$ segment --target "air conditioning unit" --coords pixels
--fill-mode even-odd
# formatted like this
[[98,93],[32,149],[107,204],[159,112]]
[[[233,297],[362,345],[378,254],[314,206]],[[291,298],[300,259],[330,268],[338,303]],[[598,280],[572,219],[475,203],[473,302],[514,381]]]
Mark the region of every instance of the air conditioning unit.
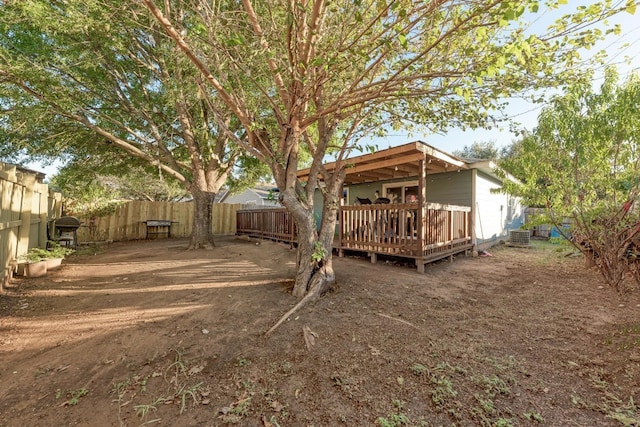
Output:
[[514,246],[530,246],[530,230],[510,230],[509,243]]

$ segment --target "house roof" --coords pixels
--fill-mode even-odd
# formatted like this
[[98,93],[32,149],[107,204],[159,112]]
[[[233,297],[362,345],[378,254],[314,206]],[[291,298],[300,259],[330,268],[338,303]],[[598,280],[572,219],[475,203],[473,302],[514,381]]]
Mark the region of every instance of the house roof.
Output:
[[279,189],[275,185],[269,184],[259,184],[252,188],[248,188],[241,192],[236,194],[231,194],[228,190],[224,190],[224,192],[219,192],[220,196],[216,198],[216,203],[224,203],[227,199],[232,197],[241,195],[250,194],[255,197],[262,199],[269,199],[273,193],[278,193]]
[[[469,164],[454,156],[439,150],[421,141],[417,141],[395,147],[351,158],[344,161],[347,165],[345,183],[346,185],[360,183],[373,182],[390,179],[414,177],[419,175],[419,161],[425,159],[427,174],[470,169]],[[298,178],[305,180],[309,178],[310,168],[298,171]],[[330,162],[323,166],[329,171],[334,171],[337,162]]]
[[[469,164],[470,169],[478,169],[486,174],[491,176],[502,181],[506,180],[511,181],[517,183],[521,183],[518,179],[491,160],[482,160],[478,161],[475,161]],[[498,170],[501,173],[497,173]]]
[[45,173],[41,172],[18,165],[9,163],[2,163],[10,167],[15,167],[17,171],[28,174],[33,175],[35,175],[36,179],[37,182],[42,183],[43,183],[46,177]]

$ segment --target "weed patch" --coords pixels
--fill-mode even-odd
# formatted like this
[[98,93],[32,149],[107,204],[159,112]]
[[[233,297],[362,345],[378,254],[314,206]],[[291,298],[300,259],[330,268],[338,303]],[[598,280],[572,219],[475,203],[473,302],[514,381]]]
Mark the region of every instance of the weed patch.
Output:
[[571,400],[574,405],[580,408],[596,411],[603,414],[608,418],[615,420],[621,425],[627,427],[635,427],[640,426],[640,409],[636,404],[632,395],[627,398],[623,398],[618,395],[618,386],[611,384],[604,379],[603,371],[599,369],[591,373],[589,377],[590,383],[600,396],[600,401],[596,403],[584,399],[575,392],[571,395]]
[[405,406],[405,402],[398,400],[394,400],[393,404],[396,409],[396,412],[390,414],[386,417],[379,417],[376,421],[377,424],[382,427],[398,427],[410,425],[410,419],[402,412]]
[[[178,406],[180,415],[184,413],[188,407],[195,407],[202,403],[209,403],[207,398],[209,391],[202,381],[197,381],[198,374],[204,369],[204,365],[198,364],[191,364],[186,360],[181,350],[174,349],[162,355],[155,355],[149,364],[153,363],[155,367],[150,374],[143,375],[136,373],[125,379],[113,384],[111,392],[116,396],[114,400],[118,406],[118,417],[120,425],[124,425],[125,416],[123,409],[131,404],[136,414],[145,424],[155,422],[159,419],[147,420],[150,415],[156,413],[161,406]],[[163,368],[162,363],[169,363]]]
[[[86,389],[82,388],[81,389],[68,391],[65,395],[68,399],[60,406],[73,406],[77,405],[82,397],[86,396],[90,392]],[[55,397],[59,398],[63,396],[60,390],[58,390]]]

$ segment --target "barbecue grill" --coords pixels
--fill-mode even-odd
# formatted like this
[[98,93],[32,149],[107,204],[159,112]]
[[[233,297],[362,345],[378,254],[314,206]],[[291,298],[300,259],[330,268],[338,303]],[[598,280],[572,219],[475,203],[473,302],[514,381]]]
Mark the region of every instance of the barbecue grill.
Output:
[[52,222],[52,231],[50,239],[61,245],[77,249],[77,229],[82,225],[78,218],[71,216],[64,216],[57,219]]

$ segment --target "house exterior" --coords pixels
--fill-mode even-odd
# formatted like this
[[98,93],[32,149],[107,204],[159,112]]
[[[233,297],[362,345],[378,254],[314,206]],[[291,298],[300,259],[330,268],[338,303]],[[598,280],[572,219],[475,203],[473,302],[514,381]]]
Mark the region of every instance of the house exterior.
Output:
[[[500,192],[503,180],[496,172],[497,166],[493,162],[460,159],[419,141],[348,159],[342,204],[336,233],[337,249],[342,250],[359,250],[370,254],[374,262],[377,253],[414,258],[420,271],[427,262],[471,250],[483,250],[507,238],[510,230],[519,228],[524,222],[523,208],[517,198]],[[317,193],[314,202],[317,218],[322,214],[322,197]],[[388,199],[388,204],[373,204],[377,198]],[[298,176],[303,180],[309,173],[308,169],[299,172]],[[333,162],[324,166],[330,170],[336,166]],[[515,179],[504,172],[507,179]]]
[[227,191],[220,195],[219,199],[215,201],[218,203],[239,204],[245,205],[245,208],[258,207],[281,207],[281,206],[278,200],[278,188],[274,185],[259,185],[237,194],[231,194]]
[[[485,249],[508,237],[509,230],[520,228],[524,222],[523,210],[517,198],[497,191],[502,188],[502,181],[494,172],[496,165],[491,162],[468,163],[468,169],[428,174],[426,182],[427,203],[435,203],[443,205],[463,206],[471,208],[473,221],[473,242],[479,250]],[[368,198],[373,202],[376,198],[376,193],[397,203],[401,200],[408,200],[413,196],[417,197],[418,185],[417,176],[397,179],[391,179],[374,183],[366,183],[345,185],[345,197],[343,205],[355,205],[357,198],[364,199]],[[314,201],[319,217],[322,209],[322,197],[318,194]]]

